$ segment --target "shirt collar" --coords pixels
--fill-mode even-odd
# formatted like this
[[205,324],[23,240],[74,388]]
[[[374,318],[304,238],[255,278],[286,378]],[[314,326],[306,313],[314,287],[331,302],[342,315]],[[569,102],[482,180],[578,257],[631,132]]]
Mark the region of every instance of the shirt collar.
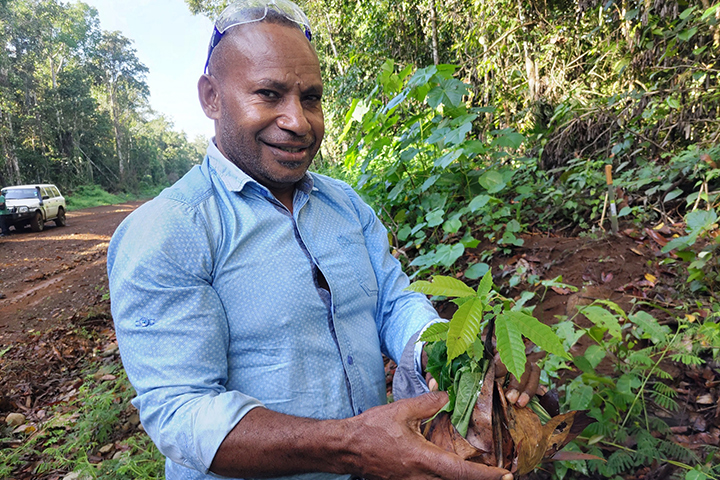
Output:
[[[260,184],[224,156],[217,147],[214,136],[209,142],[207,149],[207,155],[210,166],[214,169],[227,190],[241,192],[248,184],[252,184],[256,185],[264,191],[271,194],[267,188]],[[305,175],[296,185],[296,189],[308,195],[314,188],[314,181],[312,175],[306,171]]]

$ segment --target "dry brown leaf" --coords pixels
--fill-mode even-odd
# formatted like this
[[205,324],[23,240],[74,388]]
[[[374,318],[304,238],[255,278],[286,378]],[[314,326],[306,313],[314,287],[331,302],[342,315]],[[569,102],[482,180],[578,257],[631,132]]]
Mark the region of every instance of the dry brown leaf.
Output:
[[[439,413],[426,428],[423,434],[428,440],[444,449],[470,461],[503,468],[520,475],[531,472],[544,460],[557,460],[559,451],[582,432],[586,426],[595,421],[583,411],[574,411],[554,416],[544,426],[536,414],[529,408],[520,408],[507,403],[501,387],[494,379],[494,365],[487,372],[479,397],[474,407],[466,438],[462,437],[451,422],[449,413],[445,412]],[[596,459],[597,457],[587,456],[582,459]]]

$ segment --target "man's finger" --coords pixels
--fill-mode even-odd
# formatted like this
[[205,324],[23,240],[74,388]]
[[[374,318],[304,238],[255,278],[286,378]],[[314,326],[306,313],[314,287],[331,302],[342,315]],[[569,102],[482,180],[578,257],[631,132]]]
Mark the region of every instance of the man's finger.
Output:
[[436,474],[441,478],[456,479],[460,478],[464,479],[483,480],[513,480],[513,475],[506,470],[477,463],[466,461],[455,455],[443,450],[437,458],[437,467]]
[[523,390],[518,399],[516,404],[521,407],[526,406],[530,400],[536,393],[538,389],[539,385],[540,373],[540,367],[536,364],[532,364],[529,369],[529,374],[526,385],[524,386]]
[[444,392],[435,391],[414,398],[397,401],[397,404],[403,406],[408,412],[411,417],[417,419],[426,419],[431,417],[437,413],[448,401],[448,395]]

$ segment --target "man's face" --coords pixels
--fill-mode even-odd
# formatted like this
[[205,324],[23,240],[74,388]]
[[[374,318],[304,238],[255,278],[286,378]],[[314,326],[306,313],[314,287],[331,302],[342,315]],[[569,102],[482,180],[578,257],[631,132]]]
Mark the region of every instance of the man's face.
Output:
[[300,30],[292,27],[262,22],[233,27],[237,30],[226,36],[218,47],[222,56],[210,73],[218,79],[220,108],[216,121],[216,143],[221,152],[246,173],[275,193],[294,189],[294,185],[303,177],[319,148],[324,135],[324,121],[321,103],[322,83],[318,58]]

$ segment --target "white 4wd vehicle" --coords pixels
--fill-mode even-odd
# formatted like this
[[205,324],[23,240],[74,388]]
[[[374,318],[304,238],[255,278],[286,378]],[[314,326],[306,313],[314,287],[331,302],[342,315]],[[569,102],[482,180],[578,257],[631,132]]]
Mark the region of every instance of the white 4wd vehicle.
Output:
[[32,185],[13,186],[3,188],[2,192],[5,197],[8,214],[4,215],[7,226],[15,225],[16,230],[29,225],[36,232],[42,231],[46,221],[53,220],[56,226],[66,226],[66,201],[55,185],[45,184],[34,184]]

